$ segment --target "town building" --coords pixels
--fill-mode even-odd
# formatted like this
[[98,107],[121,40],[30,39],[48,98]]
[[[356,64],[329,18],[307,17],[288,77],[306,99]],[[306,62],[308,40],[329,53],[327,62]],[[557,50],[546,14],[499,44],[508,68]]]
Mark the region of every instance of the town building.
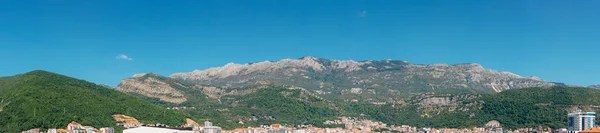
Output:
[[205,121],[205,124],[203,128],[202,129],[203,133],[219,133],[221,132],[221,128],[216,126],[213,126],[211,122],[207,121]]
[[270,129],[266,132],[269,133],[288,133],[288,132],[285,128],[273,129],[274,128]]
[[554,132],[552,133],[568,133],[568,130],[565,128],[562,128],[554,130]]
[[306,131],[305,130],[297,129],[298,130],[293,130],[293,133],[306,133]]
[[276,129],[277,129],[281,128],[281,124],[271,124],[271,126],[269,127]]
[[594,127],[596,128],[587,129],[580,132],[578,133],[600,133],[600,127]]
[[106,127],[104,128],[100,128],[100,132],[98,133],[114,133],[114,128],[110,127]]
[[96,129],[94,127],[88,126],[83,126],[81,130],[86,132],[87,133],[96,133]]
[[571,133],[577,133],[584,130],[593,128],[594,126],[596,114],[595,112],[583,112],[579,109],[575,110],[577,111],[568,114],[568,132]]
[[198,133],[197,131],[187,130],[182,130],[166,128],[158,127],[152,127],[140,126],[138,127],[130,128],[123,130],[123,133]]
[[73,121],[67,125],[67,130],[70,131],[81,129],[82,129],[82,125],[76,122]]
[[47,133],[58,133],[58,130],[54,128],[51,128],[47,130]]

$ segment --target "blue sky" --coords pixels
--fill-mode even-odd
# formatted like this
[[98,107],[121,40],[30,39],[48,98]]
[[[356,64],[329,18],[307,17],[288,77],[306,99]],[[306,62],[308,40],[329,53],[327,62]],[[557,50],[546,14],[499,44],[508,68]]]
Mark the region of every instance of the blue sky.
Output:
[[[243,1],[218,0],[212,1],[184,0],[178,1],[146,0],[61,0],[57,1],[39,0],[0,0],[0,62],[0,76],[7,76],[38,69],[51,71],[98,83],[115,86],[123,79],[142,72],[156,72],[163,75],[221,66],[229,62],[243,63],[288,58],[298,58],[308,55],[332,59],[374,60],[387,59],[404,60],[415,63],[460,63],[477,62],[490,69],[513,72],[525,76],[537,76],[546,80],[579,85],[600,84],[600,9],[598,0],[483,0],[374,0],[299,0],[295,1],[269,0]],[[130,59],[117,59],[122,53]]]

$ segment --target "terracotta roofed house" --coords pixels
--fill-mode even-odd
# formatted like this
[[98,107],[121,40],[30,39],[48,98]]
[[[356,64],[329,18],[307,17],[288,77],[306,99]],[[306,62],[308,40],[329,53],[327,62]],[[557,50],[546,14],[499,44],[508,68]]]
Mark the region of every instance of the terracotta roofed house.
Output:
[[595,127],[590,129],[584,130],[578,133],[600,133],[600,127]]
[[272,123],[271,128],[280,128],[281,126],[281,124],[273,124]]

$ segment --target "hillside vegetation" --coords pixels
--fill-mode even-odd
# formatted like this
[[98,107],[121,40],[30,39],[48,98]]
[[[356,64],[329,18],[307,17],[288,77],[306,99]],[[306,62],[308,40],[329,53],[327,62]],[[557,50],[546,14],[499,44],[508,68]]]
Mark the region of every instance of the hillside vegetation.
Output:
[[[381,104],[375,104],[370,97],[387,96],[392,96],[396,94],[367,92],[360,94],[319,94],[316,90],[285,86],[271,85],[253,85],[238,87],[212,87],[191,82],[169,78],[154,74],[148,74],[144,76],[131,78],[116,89],[123,91],[140,90],[146,95],[132,93],[154,103],[164,106],[180,106],[195,107],[195,109],[181,110],[196,118],[212,120],[228,129],[239,127],[276,123],[291,124],[310,124],[323,127],[322,121],[336,119],[341,116],[358,117],[380,121],[392,125],[408,125],[421,127],[452,128],[482,127],[487,121],[498,120],[504,128],[511,129],[539,126],[557,128],[566,127],[567,112],[578,107],[588,111],[597,111],[600,104],[600,90],[596,89],[560,86],[512,89],[490,94],[462,93],[409,93],[399,102],[392,101]],[[181,98],[170,94],[180,94],[184,94],[185,102],[175,103],[148,97],[153,96],[165,99]],[[169,88],[169,93],[162,94],[167,91],[155,91],[161,88]],[[397,100],[392,98],[382,98],[379,100]],[[342,100],[339,98],[346,99],[357,99],[356,101]],[[158,87],[149,86],[144,84],[161,85]],[[320,98],[322,97],[335,97],[333,98]],[[160,95],[151,92],[162,93]],[[139,86],[126,85],[135,84]]]
[[[181,112],[188,113],[198,121],[209,120],[215,124],[221,126],[226,129],[231,129],[239,127],[256,126],[277,123],[293,125],[302,124],[307,124],[323,126],[323,122],[328,119],[334,119],[340,114],[333,104],[311,94],[306,90],[290,87],[267,85],[255,85],[240,87],[218,87],[206,86],[175,80],[152,73],[142,76],[129,79],[118,86],[117,90],[133,94],[153,103],[166,107],[188,107],[187,109],[180,109]],[[186,100],[180,103],[168,102],[175,98],[179,97],[170,94],[183,94]],[[167,94],[166,91],[153,91],[159,89],[169,90]],[[152,85],[139,85],[141,84],[154,84]],[[192,110],[189,107],[194,107]]]
[[38,70],[23,74],[7,77],[0,78],[0,132],[19,132],[23,130],[34,128],[64,128],[69,122],[74,121],[97,128],[104,127],[116,127],[116,121],[110,116],[113,114],[123,114],[134,117],[145,123],[154,123],[158,122],[176,126],[183,124],[187,115],[179,112],[168,110],[164,108],[147,102],[139,98],[116,91],[93,83],[45,71]]
[[422,127],[436,127],[440,128],[445,127],[461,128],[470,127],[481,127],[487,122],[493,120],[498,120],[505,129],[512,129],[528,127],[539,127],[566,128],[567,120],[567,113],[576,108],[581,108],[585,111],[600,111],[598,107],[600,104],[600,90],[595,89],[574,87],[555,86],[548,88],[531,88],[513,89],[494,94],[482,94],[480,98],[469,100],[465,100],[458,106],[475,105],[467,111],[447,111],[451,108],[447,106],[440,106],[436,107],[440,112],[426,112],[422,105],[410,104],[392,107],[391,105],[355,104],[344,104],[345,111],[357,114],[362,113],[367,114],[368,118],[379,120],[386,123],[394,125],[412,125]]
[[[534,127],[539,125],[547,127],[566,127],[567,121],[567,113],[574,110],[574,108],[580,108],[586,111],[593,111],[598,112],[600,103],[600,90],[588,88],[555,86],[557,87],[545,88],[526,88],[507,91],[497,94],[483,97],[479,100],[486,101],[481,111],[481,119],[488,120],[491,118],[496,119],[507,127]],[[598,123],[598,117],[596,121]]]

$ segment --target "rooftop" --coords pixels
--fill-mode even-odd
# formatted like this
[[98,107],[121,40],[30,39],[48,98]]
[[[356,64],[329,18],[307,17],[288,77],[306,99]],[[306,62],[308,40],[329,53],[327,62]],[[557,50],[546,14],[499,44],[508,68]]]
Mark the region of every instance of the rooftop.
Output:
[[600,133],[600,127],[595,127],[590,129],[584,130],[578,133]]

